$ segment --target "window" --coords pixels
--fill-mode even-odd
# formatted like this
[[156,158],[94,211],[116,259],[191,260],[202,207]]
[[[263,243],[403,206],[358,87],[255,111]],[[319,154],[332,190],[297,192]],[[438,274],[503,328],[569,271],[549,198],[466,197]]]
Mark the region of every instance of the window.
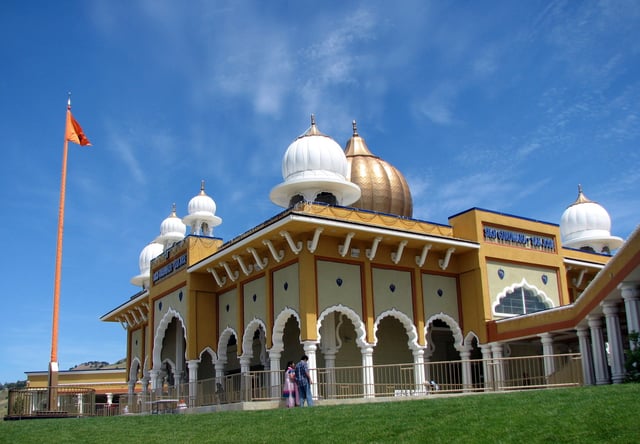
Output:
[[504,296],[499,299],[499,303],[495,307],[495,314],[517,315],[533,313],[547,309],[551,306],[546,300],[544,295],[540,294],[534,289],[528,288],[524,286],[520,286],[506,292]]

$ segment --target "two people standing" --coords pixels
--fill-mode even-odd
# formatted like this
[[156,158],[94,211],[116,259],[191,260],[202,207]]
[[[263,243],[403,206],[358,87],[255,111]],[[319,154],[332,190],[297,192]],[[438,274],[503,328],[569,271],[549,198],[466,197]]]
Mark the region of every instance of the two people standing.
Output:
[[293,361],[288,361],[285,376],[283,395],[287,403],[287,407],[304,406],[305,401],[309,407],[313,406],[313,399],[311,389],[312,380],[309,372],[308,363],[308,356],[303,355],[298,363],[294,366]]

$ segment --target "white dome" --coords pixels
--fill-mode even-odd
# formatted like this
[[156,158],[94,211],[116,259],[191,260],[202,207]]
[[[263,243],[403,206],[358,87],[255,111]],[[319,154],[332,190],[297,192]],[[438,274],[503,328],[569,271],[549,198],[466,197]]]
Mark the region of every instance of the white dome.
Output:
[[579,186],[577,200],[565,210],[561,218],[560,225],[560,230],[564,247],[583,249],[589,247],[598,252],[607,252],[618,248],[622,243],[622,239],[617,237],[611,236],[611,220],[607,211],[599,204],[590,200],[583,194],[581,186]]
[[306,134],[300,137],[290,144],[283,158],[282,165],[282,175],[284,180],[293,180],[305,177],[320,177],[324,176],[339,179],[345,179],[349,172],[347,159],[342,149],[338,143],[329,137],[319,133],[317,134]]
[[192,198],[188,205],[188,215],[183,218],[183,223],[191,227],[191,235],[213,236],[213,228],[221,224],[221,218],[215,215],[216,207],[215,201],[204,192],[204,179],[201,183],[201,189],[200,194]]
[[163,244],[166,248],[184,238],[186,233],[186,227],[180,218],[177,217],[175,209],[175,204],[173,204],[172,211],[170,215],[161,223],[160,234],[156,240],[156,242]]
[[139,256],[139,266],[140,274],[131,279],[131,283],[138,286],[147,287],[150,279],[150,265],[151,261],[162,253],[164,248],[163,245],[154,241],[144,247]]
[[189,201],[188,208],[188,213],[190,216],[197,215],[214,215],[216,211],[216,205],[213,199],[207,195],[204,190],[204,180],[201,184],[201,189],[200,193]]
[[274,188],[270,195],[271,200],[278,205],[287,208],[291,205],[291,199],[298,195],[307,201],[316,201],[318,196],[325,192],[334,196],[338,205],[349,205],[360,198],[360,188],[348,180],[349,166],[345,153],[336,141],[320,132],[316,126],[313,115],[310,129],[290,144],[283,158],[282,165],[282,174],[284,182]]

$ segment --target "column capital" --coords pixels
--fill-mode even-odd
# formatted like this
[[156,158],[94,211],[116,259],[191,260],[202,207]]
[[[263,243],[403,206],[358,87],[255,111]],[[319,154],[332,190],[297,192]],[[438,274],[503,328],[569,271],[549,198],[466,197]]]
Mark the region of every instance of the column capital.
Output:
[[304,341],[303,344],[303,348],[306,354],[310,353],[309,352],[313,353],[317,350],[317,346],[318,342],[316,341]]
[[617,314],[619,311],[618,301],[612,300],[606,300],[602,302],[601,303],[601,307],[603,308],[603,312],[605,316],[609,316]]
[[589,328],[586,326],[578,326],[576,329],[577,336],[580,337],[588,337],[589,335]]
[[547,332],[545,333],[538,334],[538,337],[540,337],[541,341],[543,344],[547,343],[553,343],[554,336],[550,333]]
[[602,320],[601,316],[597,315],[588,315],[587,318],[588,324],[590,328],[594,328],[601,327],[602,325]]
[[636,281],[626,281],[621,283],[616,287],[621,291],[621,295],[625,300],[627,299],[632,300],[636,299],[640,299],[640,282]]

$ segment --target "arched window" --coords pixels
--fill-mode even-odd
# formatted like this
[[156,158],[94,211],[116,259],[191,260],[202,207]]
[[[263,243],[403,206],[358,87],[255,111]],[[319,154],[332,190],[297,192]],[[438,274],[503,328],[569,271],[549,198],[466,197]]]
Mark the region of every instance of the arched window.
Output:
[[289,207],[292,207],[296,205],[297,203],[302,202],[304,201],[304,197],[302,195],[298,194],[292,196],[289,203]]
[[337,201],[336,197],[332,193],[326,192],[320,192],[315,198],[315,202],[320,203],[322,203],[330,205],[337,205]]
[[545,300],[545,296],[539,293],[534,289],[523,286],[518,286],[506,292],[504,296],[499,299],[499,303],[496,305],[494,310],[496,314],[513,315],[530,314],[550,308],[551,304]]

